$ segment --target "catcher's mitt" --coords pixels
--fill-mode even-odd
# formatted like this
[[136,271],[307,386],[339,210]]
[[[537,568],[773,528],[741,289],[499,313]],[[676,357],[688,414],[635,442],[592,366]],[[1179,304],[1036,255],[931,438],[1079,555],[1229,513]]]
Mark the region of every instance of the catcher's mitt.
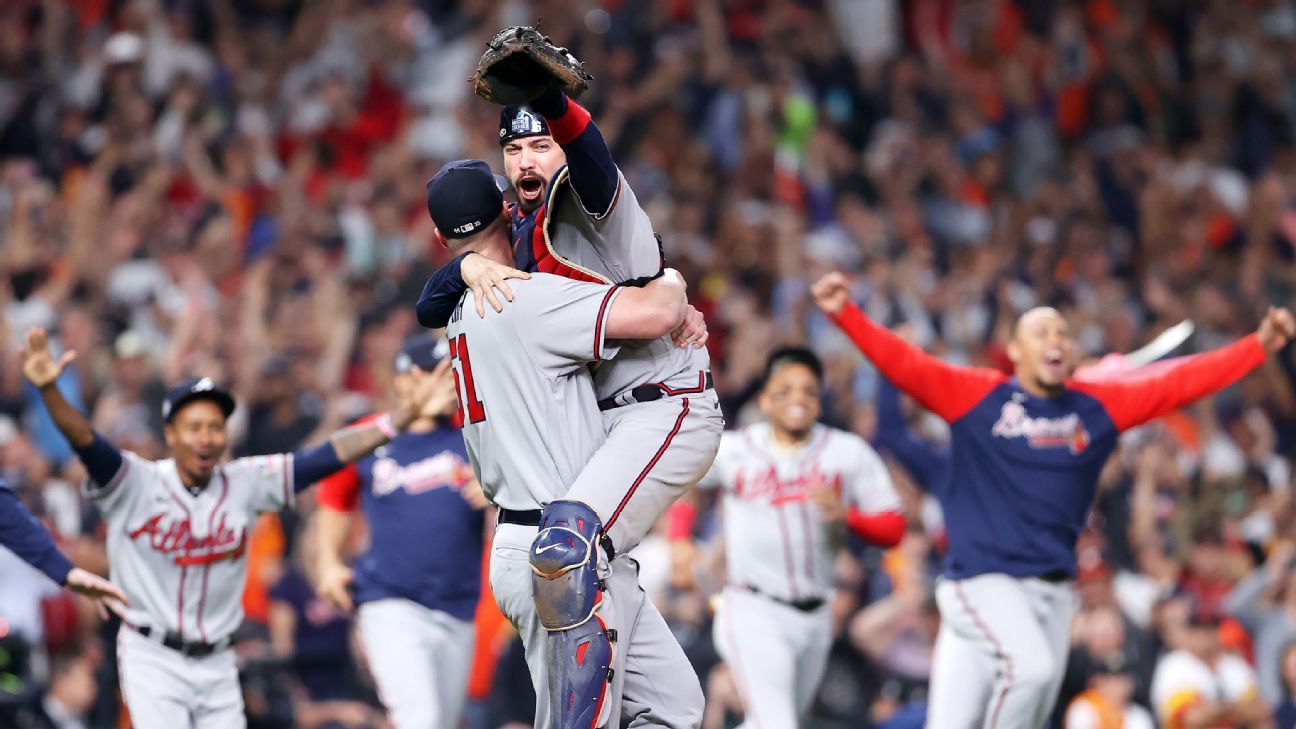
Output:
[[592,76],[584,70],[583,64],[565,48],[558,47],[531,26],[513,26],[500,31],[490,40],[474,74],[468,80],[472,84],[474,93],[486,101],[503,105],[527,104],[550,88],[559,88],[572,98],[576,98],[588,88]]

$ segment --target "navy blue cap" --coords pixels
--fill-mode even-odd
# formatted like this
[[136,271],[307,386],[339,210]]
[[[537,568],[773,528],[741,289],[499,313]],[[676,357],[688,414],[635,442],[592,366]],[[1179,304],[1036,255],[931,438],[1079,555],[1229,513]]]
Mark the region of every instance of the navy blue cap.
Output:
[[210,377],[190,377],[174,385],[166,392],[162,407],[162,416],[165,422],[171,423],[176,413],[185,405],[196,400],[206,400],[216,403],[228,418],[235,409],[235,400],[229,392],[217,386]]
[[442,235],[449,239],[463,238],[481,230],[502,214],[503,196],[497,181],[488,164],[480,160],[454,160],[443,166],[427,184],[427,206],[429,214]]
[[499,130],[499,142],[501,146],[514,139],[533,136],[550,136],[551,132],[545,118],[526,105],[504,107],[501,112]]
[[412,368],[416,366],[425,372],[433,370],[448,354],[448,343],[443,339],[430,334],[421,334],[408,338],[395,358],[394,365],[395,373],[402,374],[410,372]]

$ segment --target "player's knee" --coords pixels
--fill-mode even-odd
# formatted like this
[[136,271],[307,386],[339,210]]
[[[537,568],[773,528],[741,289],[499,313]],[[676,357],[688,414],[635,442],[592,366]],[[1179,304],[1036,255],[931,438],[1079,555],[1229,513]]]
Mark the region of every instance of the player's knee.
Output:
[[1045,649],[1037,649],[1024,652],[1011,658],[1012,665],[1005,668],[1011,672],[1011,679],[1014,685],[1026,691],[1034,691],[1043,690],[1053,684],[1059,663]]
[[598,576],[598,543],[602,528],[597,514],[583,503],[565,500],[552,502],[543,512],[539,531],[530,549],[530,564],[532,568],[535,605],[542,625],[549,631],[570,629],[589,620],[598,606],[603,585]]

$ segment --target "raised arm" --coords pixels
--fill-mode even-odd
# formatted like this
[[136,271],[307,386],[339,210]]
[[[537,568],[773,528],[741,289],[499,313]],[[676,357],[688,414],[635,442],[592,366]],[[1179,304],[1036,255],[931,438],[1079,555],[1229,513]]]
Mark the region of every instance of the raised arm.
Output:
[[672,333],[683,321],[688,307],[686,295],[686,284],[679,272],[673,269],[666,269],[663,275],[642,287],[625,287],[613,301],[607,321],[607,337],[615,339],[654,339]]
[[619,185],[619,175],[607,144],[588,111],[555,87],[531,102],[532,108],[546,119],[553,137],[565,152],[570,176],[570,181],[586,211],[597,220],[605,217],[615,204]]
[[1072,383],[1072,387],[1093,396],[1103,404],[1119,430],[1125,430],[1162,416],[1198,399],[1229,386],[1264,363],[1268,354],[1282,350],[1296,333],[1296,321],[1288,310],[1271,308],[1255,333],[1224,347],[1183,359],[1182,363],[1160,376],[1132,382],[1098,383]]
[[76,357],[76,351],[67,351],[57,361],[49,351],[47,335],[43,329],[33,328],[27,332],[25,345],[20,350],[20,359],[24,376],[38,391],[55,425],[71,445],[86,467],[91,479],[101,485],[109,484],[120,470],[123,460],[120,451],[94,431],[88,419],[65,399],[55,384],[63,371]]
[[948,364],[930,355],[868,319],[850,299],[847,279],[840,273],[834,272],[824,276],[812,286],[812,293],[818,306],[846,333],[861,351],[890,382],[948,422],[956,421],[968,412],[996,386],[1006,380],[1003,374],[990,369],[961,367]]
[[456,404],[451,361],[447,356],[431,373],[420,373],[409,395],[396,407],[372,420],[355,424],[334,432],[326,442],[294,452],[292,462],[294,490],[300,491],[367,455],[396,437],[398,433],[421,416],[443,416],[453,411]]

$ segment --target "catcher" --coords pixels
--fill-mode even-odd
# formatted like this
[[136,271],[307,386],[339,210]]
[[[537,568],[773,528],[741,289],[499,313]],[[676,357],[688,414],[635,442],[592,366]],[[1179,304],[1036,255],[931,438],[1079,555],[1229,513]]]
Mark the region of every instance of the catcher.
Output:
[[[418,305],[419,322],[434,329],[445,325],[466,289],[473,289],[480,317],[487,300],[496,311],[504,310],[494,289],[511,301],[512,293],[503,279],[536,271],[599,284],[641,286],[661,275],[665,264],[650,222],[616,165],[590,114],[571,98],[585,90],[590,79],[577,60],[530,28],[509,28],[494,36],[471,82],[479,96],[497,103],[527,101],[530,105],[506,107],[501,115],[500,138],[508,179],[520,201],[507,215],[516,268],[492,263],[476,253],[458,257],[431,278]],[[552,615],[555,605],[578,598],[559,588],[567,583],[566,574],[583,575],[605,559],[609,564],[635,547],[669,505],[707,472],[717,450],[724,423],[712,385],[701,316],[693,310],[672,337],[619,342],[620,356],[594,369],[594,384],[600,412],[581,416],[600,419],[609,436],[565,493],[538,513],[501,512],[501,524],[539,525],[540,531],[530,553],[538,615]],[[694,676],[688,695],[652,696],[635,691],[640,684],[625,677],[633,668],[615,674],[612,684],[581,675],[594,669],[580,660],[586,651],[563,635],[581,626],[548,625],[546,656],[549,715],[538,718],[562,729],[574,728],[583,706],[603,706],[604,718],[615,725],[619,714],[636,726],[696,726],[703,698]],[[546,565],[546,534],[560,514],[574,513],[593,527],[598,554],[588,554],[557,571]],[[466,215],[444,219],[439,234],[460,240],[496,225],[493,218]],[[622,625],[619,640],[611,629],[598,637],[600,650],[625,651],[635,625]],[[594,685],[590,695],[559,696],[562,683]],[[682,671],[689,671],[678,644],[662,645],[656,655],[679,656]],[[541,693],[546,692],[545,677],[532,675]]]

